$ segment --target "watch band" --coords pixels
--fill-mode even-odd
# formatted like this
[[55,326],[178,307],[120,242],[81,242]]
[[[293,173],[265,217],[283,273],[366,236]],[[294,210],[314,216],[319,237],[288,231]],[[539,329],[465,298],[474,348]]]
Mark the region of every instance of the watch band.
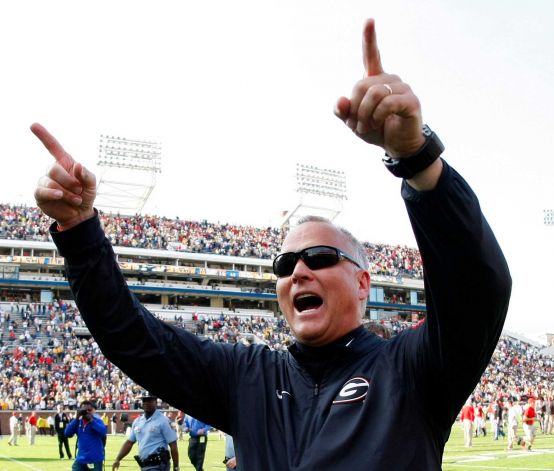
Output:
[[392,158],[386,154],[383,160],[386,167],[391,173],[397,177],[407,179],[413,178],[415,175],[428,167],[442,154],[445,148],[436,134],[427,125],[423,125],[422,132],[425,137],[425,143],[416,154],[408,157],[397,159]]

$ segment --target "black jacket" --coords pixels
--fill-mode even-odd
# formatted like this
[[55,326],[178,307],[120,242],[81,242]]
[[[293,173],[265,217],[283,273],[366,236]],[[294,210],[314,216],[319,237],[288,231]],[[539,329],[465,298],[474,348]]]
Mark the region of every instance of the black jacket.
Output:
[[59,413],[55,413],[55,429],[58,434],[63,436],[66,427],[70,421],[69,417],[68,416],[65,412],[61,412],[61,418]]
[[424,264],[428,316],[423,324],[386,342],[360,328],[321,351],[321,380],[317,385],[303,365],[313,364],[309,350],[295,345],[286,353],[275,352],[266,347],[234,345],[201,341],[190,333],[157,320],[132,296],[118,267],[109,241],[105,238],[96,217],[60,234],[52,225],[52,236],[66,262],[67,273],[81,314],[106,357],[145,388],[181,410],[233,436],[239,469],[248,471],[371,470],[440,470],[444,446],[459,410],[479,380],[495,348],[507,312],[511,286],[507,264],[473,193],[465,181],[446,164],[436,189],[419,193],[403,182],[402,191]]

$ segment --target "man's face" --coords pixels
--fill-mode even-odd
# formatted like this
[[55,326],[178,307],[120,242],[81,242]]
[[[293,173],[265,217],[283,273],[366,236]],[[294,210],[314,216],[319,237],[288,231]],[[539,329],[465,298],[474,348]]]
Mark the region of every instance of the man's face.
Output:
[[145,412],[146,413],[153,413],[156,409],[157,404],[157,400],[153,399],[147,399],[142,401],[142,408]]
[[[369,290],[369,274],[352,263],[344,260],[331,267],[311,271],[303,261],[299,259],[291,276],[279,278],[277,282],[277,294],[280,307],[297,339],[302,343],[314,346],[323,346],[343,336],[361,324],[361,302],[367,298]],[[296,252],[309,247],[324,245],[335,247],[354,257],[352,245],[345,235],[329,224],[320,222],[307,222],[293,229],[286,238],[281,252]]]

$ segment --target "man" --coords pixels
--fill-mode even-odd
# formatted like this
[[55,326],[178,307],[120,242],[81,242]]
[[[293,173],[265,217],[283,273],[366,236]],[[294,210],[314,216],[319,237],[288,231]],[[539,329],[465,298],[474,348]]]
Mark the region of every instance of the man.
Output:
[[238,465],[246,470],[323,469],[440,469],[444,447],[456,416],[477,383],[494,350],[506,316],[512,283],[505,259],[469,185],[439,156],[444,148],[434,133],[423,126],[419,100],[408,85],[382,69],[373,20],[366,22],[363,40],[364,78],[356,82],[351,96],[338,99],[334,113],[361,139],[386,150],[386,168],[403,179],[402,193],[425,266],[427,317],[422,324],[385,341],[363,329],[362,321],[371,285],[364,247],[349,233],[320,218],[308,219],[290,231],[274,264],[278,302],[297,340],[286,353],[276,352],[262,346],[215,344],[155,319],[129,291],[93,208],[97,184],[94,175],[72,158],[52,135],[37,123],[31,128],[57,161],[35,190],[35,199],[42,210],[55,220],[50,233],[66,263],[66,272],[82,317],[105,355],[131,377],[175,407],[233,436]]
[[117,431],[117,423],[118,421],[116,412],[115,414],[114,412],[111,418],[111,435],[114,436],[116,435]]
[[58,442],[58,446],[60,459],[64,459],[63,446],[65,449],[68,459],[72,459],[72,455],[70,450],[68,438],[65,435],[65,429],[69,422],[69,418],[67,414],[63,411],[63,407],[60,403],[56,406],[57,412],[54,418],[54,426],[57,436]]
[[33,411],[30,416],[26,420],[26,431],[28,442],[31,446],[35,444],[36,433],[38,428],[38,418],[37,413]]
[[203,467],[208,438],[208,433],[212,428],[212,427],[201,421],[187,415],[184,424],[185,432],[189,432],[188,458],[196,471],[203,471]]
[[47,419],[48,429],[48,433],[50,436],[54,436],[55,432],[55,423],[54,416],[52,415],[48,415]]
[[529,397],[527,405],[523,413],[522,419],[523,429],[525,437],[525,445],[527,446],[527,450],[531,451],[536,435],[536,431],[535,422],[537,419],[537,415],[535,405],[535,400]]
[[501,434],[504,439],[505,435],[503,430],[504,408],[500,401],[495,401],[493,408],[493,422],[494,440],[498,440],[498,439]]
[[17,444],[17,440],[19,433],[19,421],[16,412],[13,412],[9,419],[10,437],[8,443],[8,445],[12,446],[18,446]]
[[107,429],[100,417],[95,415],[95,407],[91,401],[86,400],[82,402],[76,418],[72,419],[67,426],[65,432],[66,437],[70,438],[76,434],[77,436],[77,454],[72,466],[72,471],[86,471],[90,469],[88,465],[92,463],[94,471],[102,471],[102,466],[105,456],[104,448],[107,433]]
[[523,412],[521,407],[516,401],[510,400],[508,402],[508,411],[507,415],[508,427],[508,437],[507,450],[509,451],[513,449],[514,442],[521,446],[523,441],[521,437],[518,436],[518,427],[522,417]]
[[227,469],[236,469],[237,464],[236,459],[233,441],[233,438],[229,435],[225,433],[225,457],[223,461]]
[[179,457],[177,445],[177,437],[168,419],[157,408],[157,397],[152,395],[146,395],[142,397],[142,407],[145,413],[133,421],[129,437],[123,444],[112,466],[112,470],[118,469],[121,461],[131,450],[135,442],[138,442],[139,453],[137,461],[143,470],[154,471],[168,471],[170,468],[170,463],[168,447],[169,447],[174,471],[179,471]]
[[475,417],[475,412],[473,404],[469,398],[461,411],[461,415],[460,417],[462,424],[464,435],[464,445],[467,449],[472,446],[473,429]]
[[546,413],[548,417],[548,424],[546,428],[546,433],[547,433],[551,434],[554,429],[554,396],[550,395],[549,397],[548,395],[548,404],[546,407]]

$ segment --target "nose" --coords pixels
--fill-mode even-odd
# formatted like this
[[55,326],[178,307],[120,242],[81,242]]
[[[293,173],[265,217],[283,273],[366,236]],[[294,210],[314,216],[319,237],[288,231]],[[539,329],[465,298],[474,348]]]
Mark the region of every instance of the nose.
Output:
[[312,277],[312,272],[304,262],[302,259],[299,259],[296,264],[291,277],[292,282],[295,283],[302,279],[308,279]]

